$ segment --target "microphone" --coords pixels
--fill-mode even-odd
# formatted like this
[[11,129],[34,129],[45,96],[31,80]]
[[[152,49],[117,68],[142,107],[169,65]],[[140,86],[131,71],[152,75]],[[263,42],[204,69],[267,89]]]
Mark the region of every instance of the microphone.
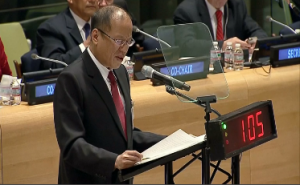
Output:
[[145,32],[144,32],[137,28],[137,26],[133,26],[133,32],[135,32],[142,33],[142,34],[147,36],[159,42],[161,42],[166,45],[166,46],[171,47],[168,43],[164,41],[149,34]]
[[56,63],[61,64],[65,66],[68,66],[68,64],[64,62],[52,59],[48,58],[41,57],[34,53],[31,55],[31,58],[35,60],[39,59],[49,61]]
[[189,91],[191,87],[187,84],[184,83],[186,82],[182,82],[174,78],[164,74],[160,73],[152,68],[152,67],[145,65],[144,65],[141,70],[142,74],[144,74],[145,77],[152,78],[159,80],[165,83],[166,85],[173,86],[182,90]]
[[266,20],[269,22],[273,22],[286,28],[290,30],[295,34],[297,34],[297,32],[295,31],[290,27],[289,26],[282,23],[273,19],[271,16],[266,16]]

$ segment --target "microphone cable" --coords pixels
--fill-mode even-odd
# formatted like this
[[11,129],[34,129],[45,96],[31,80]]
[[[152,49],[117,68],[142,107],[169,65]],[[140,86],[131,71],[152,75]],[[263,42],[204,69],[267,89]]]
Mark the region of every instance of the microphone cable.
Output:
[[[261,67],[266,74],[271,74],[271,69],[272,67],[270,63],[270,60],[268,60],[263,62],[257,61],[253,61],[246,64],[248,64],[250,68],[254,68]],[[262,66],[265,66],[264,63],[268,63],[269,64],[269,68],[268,71]],[[248,67],[247,65],[246,67]]]

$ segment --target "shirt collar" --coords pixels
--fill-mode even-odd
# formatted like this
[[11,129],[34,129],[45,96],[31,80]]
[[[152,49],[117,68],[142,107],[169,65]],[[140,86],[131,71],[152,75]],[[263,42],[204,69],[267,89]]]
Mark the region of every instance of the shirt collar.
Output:
[[[215,17],[215,12],[216,14],[217,9],[212,6],[207,0],[205,0],[206,4],[207,5],[210,16],[211,19]],[[222,11],[222,12],[224,16],[224,6],[219,9]]]
[[107,80],[109,72],[111,71],[108,69],[99,62],[90,50],[88,47],[87,50],[93,61],[99,70],[104,80]]
[[[70,11],[77,25],[79,30],[81,31],[85,25],[86,23],[86,21],[81,18],[77,15],[70,9]],[[91,26],[91,18],[88,22]]]

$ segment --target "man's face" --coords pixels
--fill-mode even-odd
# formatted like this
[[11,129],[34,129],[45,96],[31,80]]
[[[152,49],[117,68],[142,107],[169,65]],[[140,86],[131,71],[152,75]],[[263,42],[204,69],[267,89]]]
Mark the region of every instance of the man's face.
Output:
[[228,0],[208,0],[208,1],[214,8],[218,9],[222,7],[226,4]]
[[[101,64],[110,69],[118,69],[121,64],[129,48],[128,44],[126,43],[120,46],[113,39],[121,40],[125,41],[130,42],[132,38],[132,24],[131,20],[128,16],[124,16],[124,19],[114,18],[111,21],[111,29],[109,30],[107,29],[102,31],[106,33],[107,35],[98,30],[97,37],[96,50],[94,54]],[[95,40],[94,36],[92,39]]]
[[99,9],[99,0],[68,0],[69,6],[76,15],[77,15],[86,21],[89,21],[90,17]]
[[112,5],[114,1],[115,0],[99,0],[98,5],[99,3],[99,8],[100,8],[104,7],[108,5]]

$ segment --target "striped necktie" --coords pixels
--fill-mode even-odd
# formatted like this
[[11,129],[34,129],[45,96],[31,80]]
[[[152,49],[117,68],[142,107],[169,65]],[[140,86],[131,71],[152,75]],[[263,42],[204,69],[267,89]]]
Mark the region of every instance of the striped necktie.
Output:
[[222,22],[222,18],[223,14],[221,10],[217,10],[216,12],[217,24],[217,31],[216,38],[219,42],[219,40],[223,40],[223,31]]
[[121,124],[124,131],[125,137],[127,139],[126,122],[125,112],[123,103],[120,95],[118,89],[116,80],[114,75],[112,71],[110,71],[108,77],[109,81],[110,79],[111,86],[111,90],[113,99],[117,112],[118,113]]

